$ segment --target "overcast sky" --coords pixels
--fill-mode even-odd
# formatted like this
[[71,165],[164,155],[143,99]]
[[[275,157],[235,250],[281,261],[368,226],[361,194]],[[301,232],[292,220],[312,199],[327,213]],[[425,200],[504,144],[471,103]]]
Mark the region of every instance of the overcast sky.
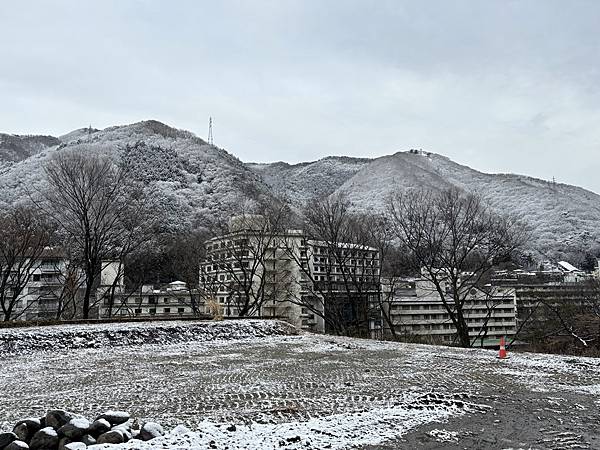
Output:
[[108,1],[19,1],[0,1],[0,132],[59,135],[87,125],[100,128],[152,118],[206,137],[209,115],[214,117],[214,142],[245,161],[307,161],[330,155],[375,157],[415,147],[446,155],[456,161],[486,172],[515,172],[578,185],[600,192],[600,0],[484,1],[350,1],[304,0],[242,1]]

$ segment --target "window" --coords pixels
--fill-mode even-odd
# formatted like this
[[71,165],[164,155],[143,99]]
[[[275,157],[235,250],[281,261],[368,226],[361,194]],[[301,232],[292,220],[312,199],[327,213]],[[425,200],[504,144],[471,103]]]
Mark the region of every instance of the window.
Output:
[[185,312],[185,308],[178,308],[178,313],[181,314]]
[[169,314],[170,312],[170,308],[164,308],[164,312],[165,314]]
[[149,296],[148,299],[148,303],[151,304],[156,304],[157,302],[157,297],[155,296]]
[[142,309],[136,309],[134,310],[135,314],[140,314],[142,313]]
[[150,308],[149,310],[149,314],[151,315],[155,315],[156,313],[156,309],[154,308]]
[[33,281],[40,281],[40,274],[34,274],[33,277]]

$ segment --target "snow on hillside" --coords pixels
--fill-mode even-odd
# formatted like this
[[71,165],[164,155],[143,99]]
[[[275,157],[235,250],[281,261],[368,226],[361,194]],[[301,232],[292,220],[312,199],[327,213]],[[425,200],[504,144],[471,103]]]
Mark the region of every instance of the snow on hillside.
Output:
[[23,160],[44,150],[50,147],[56,146],[61,143],[57,138],[50,136],[25,136],[4,134],[0,133],[0,173],[2,172],[2,168],[19,161]]
[[[206,225],[225,218],[238,211],[247,201],[251,205],[270,193],[255,173],[239,160],[225,151],[210,145],[189,132],[175,129],[155,121],[146,121],[130,125],[113,127],[90,133],[83,129],[62,137],[67,143],[46,150],[14,165],[0,175],[0,206],[26,198],[30,194],[44,188],[43,166],[53,153],[65,149],[82,149],[108,155],[117,161],[126,160],[132,167],[132,176],[148,185],[152,190],[152,199],[157,210],[165,215],[164,222],[175,228]],[[127,152],[125,148],[140,143],[139,148]]]
[[86,138],[85,137],[97,132],[100,130],[89,127],[85,128],[82,128],[74,130],[64,135],[59,136],[59,140],[63,143],[68,143],[82,139]]
[[338,189],[345,181],[353,176],[372,160],[346,157],[328,157],[317,161],[292,165],[282,162],[267,164],[259,164],[249,163],[250,168],[261,175],[266,184],[270,186],[278,197],[288,198],[296,207],[302,207],[310,200],[330,195]]
[[[353,164],[351,158],[346,158],[343,162],[332,159],[329,164],[327,176],[336,181],[337,188],[326,190],[324,194],[342,194],[349,199],[358,211],[384,211],[388,197],[395,192],[413,188],[440,190],[454,187],[479,194],[492,208],[500,213],[513,215],[529,227],[533,233],[529,248],[536,254],[568,259],[574,252],[600,246],[600,228],[596,225],[600,220],[600,196],[584,189],[569,185],[550,182],[520,175],[504,174],[486,174],[456,163],[445,157],[430,153],[400,152],[369,161],[357,160],[353,167],[359,169],[352,172],[345,169]],[[265,182],[300,203],[307,197],[303,193],[315,188],[316,178],[312,176],[302,176],[298,167],[292,177],[286,170],[279,170],[281,163],[275,163],[272,167],[262,166],[259,173],[266,173]]]
[[575,186],[554,183],[519,175],[503,174],[486,174],[458,164],[445,157],[433,154],[427,155],[404,153],[394,155],[376,160],[343,185],[338,192],[345,192],[361,209],[383,208],[385,199],[397,189],[404,189],[416,186],[437,190],[455,187],[478,194],[495,210],[503,214],[510,214],[529,226],[532,232],[531,249],[543,253],[550,251],[556,257],[567,255],[571,252],[588,248],[600,242],[600,230],[597,226],[600,216],[600,196]]
[[455,187],[480,194],[498,212],[516,216],[532,229],[531,249],[538,255],[567,259],[582,249],[595,250],[600,243],[600,196],[579,187],[545,181],[519,175],[482,173],[437,154],[402,152],[374,159],[364,159],[345,157],[329,157],[316,161],[292,165],[282,162],[268,164],[244,163],[224,150],[210,145],[190,132],[175,129],[156,121],[145,121],[129,125],[112,127],[102,130],[81,128],[58,138],[0,135],[0,207],[26,198],[44,187],[43,165],[52,154],[63,149],[78,148],[105,154],[130,166],[133,176],[148,185],[154,206],[170,229],[208,226],[225,221],[232,215],[275,197],[288,199],[297,211],[313,198],[340,193],[345,194],[359,211],[382,211],[390,194],[396,191],[411,188],[443,189]]

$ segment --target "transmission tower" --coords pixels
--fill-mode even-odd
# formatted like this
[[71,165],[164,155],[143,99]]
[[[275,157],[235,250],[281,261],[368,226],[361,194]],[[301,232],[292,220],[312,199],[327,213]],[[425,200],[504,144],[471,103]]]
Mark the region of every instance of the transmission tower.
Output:
[[209,117],[209,121],[208,138],[208,144],[213,145],[214,145],[213,136],[212,117]]

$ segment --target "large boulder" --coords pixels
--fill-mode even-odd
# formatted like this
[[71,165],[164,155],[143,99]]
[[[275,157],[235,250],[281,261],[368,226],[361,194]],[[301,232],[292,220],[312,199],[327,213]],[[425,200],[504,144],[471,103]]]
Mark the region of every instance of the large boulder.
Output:
[[16,440],[16,441],[11,442],[8,446],[4,447],[4,450],[21,450],[30,449],[29,445],[25,442],[20,440]]
[[18,440],[19,439],[17,435],[15,433],[11,432],[7,432],[3,433],[0,433],[0,449],[2,449],[14,441]]
[[112,428],[112,430],[119,431],[123,434],[124,439],[125,443],[132,439],[133,435],[132,434],[131,428],[125,424],[121,424]]
[[157,423],[153,422],[147,422],[141,427],[139,438],[144,441],[147,441],[163,435],[164,431],[161,425]]
[[18,421],[13,429],[13,433],[15,433],[21,441],[28,442],[32,438],[34,434],[42,428],[40,420],[36,418],[29,418],[22,420]]
[[58,450],[66,450],[67,447],[66,446],[74,442],[73,440],[67,437],[64,437],[60,439],[58,445]]
[[85,444],[86,446],[90,446],[96,444],[97,441],[96,440],[92,435],[88,434],[86,434],[81,438],[81,442]]
[[105,419],[100,418],[100,419],[95,420],[90,426],[89,431],[92,436],[97,437],[102,434],[108,431],[110,431],[111,427],[111,424]]
[[97,444],[120,444],[125,442],[125,438],[121,430],[112,430],[107,432],[100,435],[97,440]]
[[130,417],[129,413],[122,411],[108,411],[99,416],[98,419],[105,419],[113,426],[122,424],[128,421]]
[[90,423],[87,419],[83,418],[73,418],[69,422],[58,429],[58,435],[66,437],[72,440],[78,440],[86,434],[87,434],[90,427]]
[[35,450],[53,450],[57,449],[59,441],[58,435],[56,431],[52,427],[48,426],[40,430],[33,436],[29,445],[30,449]]
[[46,413],[45,419],[45,423],[46,427],[51,427],[57,430],[74,418],[73,414],[63,410],[51,410]]

